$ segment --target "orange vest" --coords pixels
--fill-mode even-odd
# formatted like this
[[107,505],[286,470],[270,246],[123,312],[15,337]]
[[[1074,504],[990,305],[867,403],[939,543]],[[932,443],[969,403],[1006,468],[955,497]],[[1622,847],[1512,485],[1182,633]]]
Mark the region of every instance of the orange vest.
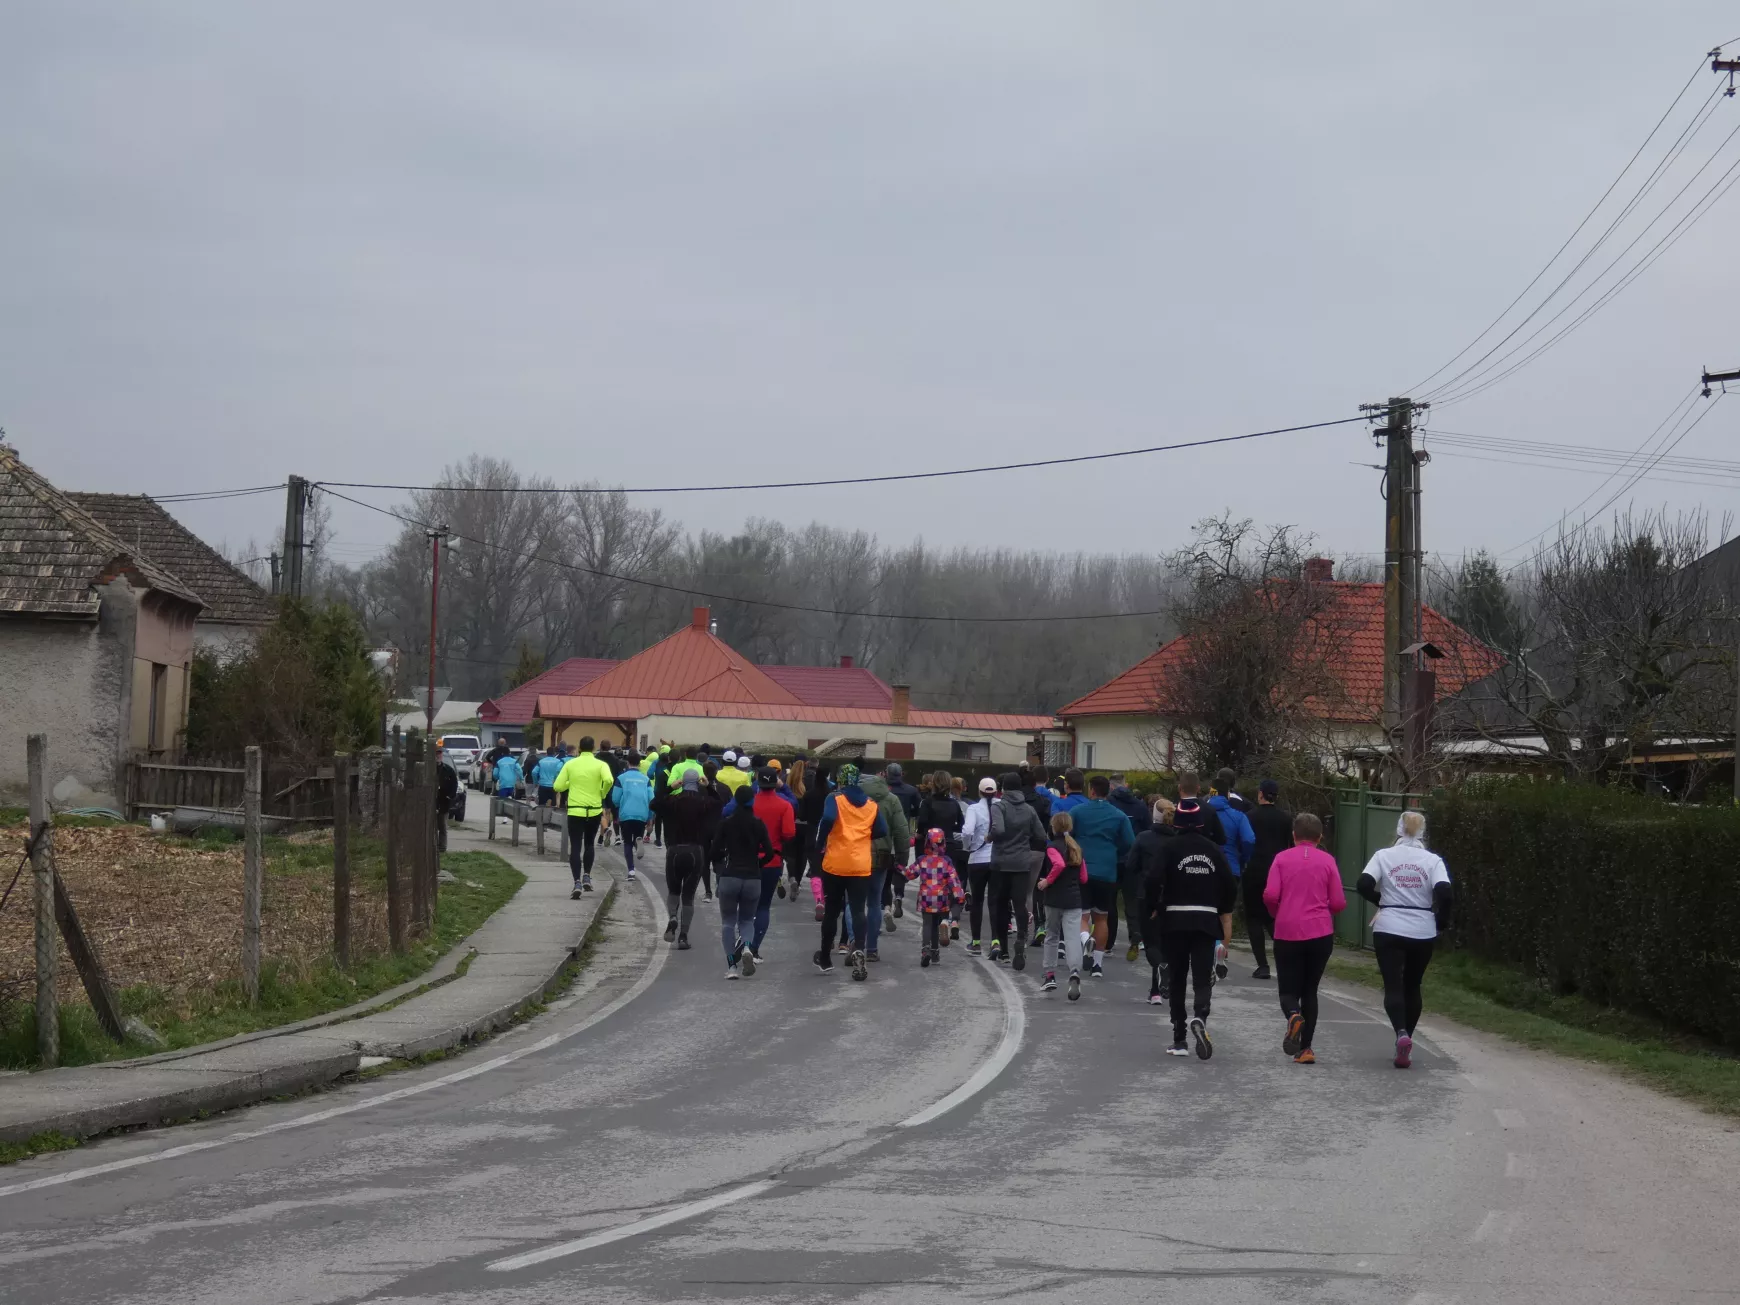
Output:
[[835,796],[835,820],[830,830],[822,868],[828,873],[845,877],[868,877],[871,873],[871,851],[874,825],[879,813],[878,803],[867,798],[862,807],[855,807],[842,793]]

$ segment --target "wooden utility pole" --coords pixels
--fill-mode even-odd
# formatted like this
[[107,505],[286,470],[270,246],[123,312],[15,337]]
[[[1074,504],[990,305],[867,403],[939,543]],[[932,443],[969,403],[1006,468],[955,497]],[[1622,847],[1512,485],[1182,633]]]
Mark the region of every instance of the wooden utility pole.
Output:
[[283,541],[282,574],[281,593],[294,598],[302,598],[306,546],[305,531],[308,500],[311,492],[305,478],[290,474],[287,478],[286,514]]
[[1392,397],[1386,403],[1362,405],[1363,410],[1382,413],[1387,421],[1373,436],[1385,444],[1385,563],[1384,582],[1385,652],[1381,726],[1391,761],[1387,785],[1396,789],[1416,780],[1424,762],[1424,721],[1432,705],[1413,703],[1423,637],[1421,600],[1423,561],[1420,526],[1420,468],[1425,456],[1414,449],[1414,417],[1425,406],[1405,397]]
[[58,960],[57,951],[54,872],[52,858],[52,826],[47,798],[47,735],[38,733],[27,737],[27,758],[29,846],[33,872],[35,915],[36,1020],[38,1061],[43,1068],[58,1066],[60,1055],[57,1001],[55,987]]
[[257,1003],[259,995],[263,874],[262,859],[262,805],[263,789],[261,749],[257,746],[247,746],[245,756],[244,802],[244,864],[242,954],[242,977],[244,993],[250,1005]]
[[351,874],[349,840],[350,757],[344,753],[334,756],[333,769],[334,783],[333,818],[334,878],[333,882],[334,952],[337,964],[342,968],[348,968],[350,961],[350,916]]

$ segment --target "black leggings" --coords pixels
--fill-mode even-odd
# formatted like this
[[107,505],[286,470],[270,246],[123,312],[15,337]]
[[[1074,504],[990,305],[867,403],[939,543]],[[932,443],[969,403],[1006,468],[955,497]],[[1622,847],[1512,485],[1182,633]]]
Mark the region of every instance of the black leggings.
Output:
[[1269,965],[1265,947],[1265,936],[1272,935],[1273,921],[1262,900],[1260,886],[1253,885],[1243,892],[1244,915],[1248,939],[1258,969],[1267,970]]
[[1301,1049],[1310,1049],[1319,1014],[1318,989],[1333,949],[1334,935],[1305,940],[1274,940],[1280,1006],[1287,1016],[1300,1015],[1303,1021],[1300,1040]]
[[989,864],[969,864],[968,871],[969,903],[968,908],[970,931],[973,942],[979,942],[982,936],[982,924],[991,871]]
[[698,845],[686,845],[672,844],[667,853],[665,873],[670,920],[678,921],[680,934],[686,937],[693,918],[695,897],[706,855],[704,849]]
[[571,814],[567,816],[569,836],[569,860],[573,879],[577,882],[590,873],[594,863],[596,839],[602,817],[601,813],[588,816]]
[[1373,944],[1384,987],[1384,1007],[1396,1033],[1413,1033],[1422,1013],[1421,983],[1435,948],[1435,939],[1413,939],[1387,933],[1373,932]]
[[849,904],[856,935],[852,945],[858,950],[865,950],[868,924],[870,876],[842,876],[821,871],[824,893],[824,915],[821,934],[821,951],[824,962],[830,959],[843,908]]
[[1170,1012],[1175,1042],[1183,1042],[1186,1032],[1185,1001],[1187,980],[1193,985],[1193,1014],[1205,1019],[1210,1015],[1216,936],[1196,931],[1169,931],[1160,935],[1160,950],[1168,967]]
[[1011,872],[993,870],[989,877],[989,905],[991,913],[991,933],[994,944],[1006,941],[1009,916],[1012,908],[1015,918],[1016,936],[1025,939],[1030,920],[1026,891],[1029,874],[1025,871]]

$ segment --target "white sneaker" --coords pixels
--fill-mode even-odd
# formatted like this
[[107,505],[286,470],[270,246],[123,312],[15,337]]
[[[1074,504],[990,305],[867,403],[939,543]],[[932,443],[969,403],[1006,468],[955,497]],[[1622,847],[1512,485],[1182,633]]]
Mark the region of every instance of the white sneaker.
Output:
[[728,968],[724,976],[726,980],[737,980],[741,978],[741,974],[739,968],[736,964],[732,964]]

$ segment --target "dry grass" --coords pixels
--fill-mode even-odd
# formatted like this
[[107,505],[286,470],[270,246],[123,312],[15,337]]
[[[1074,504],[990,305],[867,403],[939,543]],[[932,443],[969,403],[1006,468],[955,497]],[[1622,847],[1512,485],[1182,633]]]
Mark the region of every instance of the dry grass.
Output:
[[[219,984],[240,978],[242,890],[241,843],[197,843],[156,835],[138,826],[54,829],[55,862],[88,935],[92,938],[116,989],[149,983],[170,1006],[186,1011]],[[262,955],[294,975],[323,960],[332,943],[330,843],[268,841],[262,909]],[[0,983],[34,975],[32,882],[28,866],[0,917]],[[353,945],[358,956],[385,950],[387,943],[384,884],[367,870],[367,853],[359,846],[352,902]],[[24,829],[0,827],[0,891],[24,849]],[[62,1001],[83,1001],[82,985],[62,946],[57,985]]]

